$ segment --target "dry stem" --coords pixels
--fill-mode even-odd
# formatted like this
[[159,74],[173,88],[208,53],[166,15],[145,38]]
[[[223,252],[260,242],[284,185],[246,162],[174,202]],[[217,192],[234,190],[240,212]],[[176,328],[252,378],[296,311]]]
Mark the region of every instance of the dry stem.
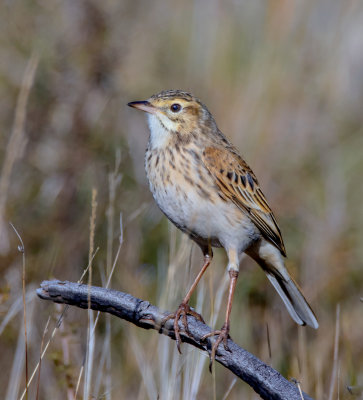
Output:
[[[36,292],[40,298],[60,303],[70,304],[82,308],[89,308],[89,293],[91,294],[90,307],[94,310],[107,312],[145,329],[154,329],[175,340],[175,336],[173,328],[173,321],[168,321],[161,330],[160,321],[166,316],[159,309],[148,302],[136,298],[128,294],[108,289],[69,282],[55,281],[44,281]],[[223,346],[219,346],[216,355],[216,361],[223,365],[251,386],[263,399],[286,400],[302,400],[299,388],[287,380],[277,371],[265,364],[260,360],[240,347],[229,338],[228,345],[231,351],[226,351]],[[204,351],[210,351],[212,343],[209,339],[205,344],[200,339],[211,331],[211,328],[192,317],[188,315],[189,336],[182,335],[182,341],[190,344]],[[312,398],[303,392],[303,399],[308,400]]]

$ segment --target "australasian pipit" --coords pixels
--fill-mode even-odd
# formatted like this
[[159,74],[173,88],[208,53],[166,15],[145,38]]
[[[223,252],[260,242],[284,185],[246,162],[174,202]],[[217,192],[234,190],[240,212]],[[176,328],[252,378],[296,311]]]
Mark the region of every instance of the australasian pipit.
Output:
[[225,322],[220,330],[212,332],[209,336],[218,335],[212,347],[211,358],[213,360],[219,344],[223,342],[226,348],[230,327],[230,318],[233,296],[239,271],[240,258],[244,252],[254,259],[262,268],[281,297],[291,316],[297,324],[318,328],[317,319],[303,295],[284,265],[285,248],[279,227],[253,172],[234,147],[218,128],[213,117],[204,104],[191,94],[177,90],[168,90],[152,96],[146,101],[135,101],[127,105],[148,113],[150,136],[145,158],[145,167],[151,191],[155,200],[162,211],[178,228],[190,236],[200,247],[204,256],[204,264],[190,289],[175,313],[169,315],[166,319],[174,318],[174,328],[179,352],[181,339],[178,319],[182,318],[185,331],[188,332],[186,315],[191,314],[202,320],[201,316],[189,307],[189,301],[193,292],[212,259],[212,247],[223,247],[227,253],[230,282]]

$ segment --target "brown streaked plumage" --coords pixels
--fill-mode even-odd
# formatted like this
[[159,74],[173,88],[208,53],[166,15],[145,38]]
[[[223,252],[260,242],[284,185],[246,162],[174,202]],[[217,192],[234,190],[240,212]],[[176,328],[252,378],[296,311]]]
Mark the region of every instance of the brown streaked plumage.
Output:
[[190,314],[202,320],[202,317],[190,308],[189,301],[192,293],[212,259],[212,247],[223,247],[227,252],[230,284],[225,323],[221,329],[207,336],[219,335],[212,348],[211,359],[213,359],[218,346],[222,341],[226,348],[230,325],[230,315],[234,291],[238,275],[240,258],[244,252],[254,259],[263,269],[281,297],[291,316],[298,324],[318,328],[318,321],[297,285],[289,274],[284,264],[285,248],[279,227],[253,172],[234,147],[217,127],[213,117],[204,104],[190,93],[177,90],[168,90],[152,96],[146,101],[131,102],[128,105],[148,113],[150,136],[145,158],[145,167],[151,190],[155,200],[162,211],[176,226],[191,237],[200,247],[204,256],[203,267],[176,312],[166,318],[173,318],[178,350],[181,342],[178,320],[182,318],[185,329],[188,333],[186,315]]
[[275,244],[285,257],[286,253],[280,230],[273,214],[260,188],[256,177],[251,169],[243,159],[236,153],[224,148],[208,147],[204,150],[203,157],[203,161],[205,165],[215,178],[218,186],[222,193],[244,212],[247,212],[251,219],[259,229],[265,238]]

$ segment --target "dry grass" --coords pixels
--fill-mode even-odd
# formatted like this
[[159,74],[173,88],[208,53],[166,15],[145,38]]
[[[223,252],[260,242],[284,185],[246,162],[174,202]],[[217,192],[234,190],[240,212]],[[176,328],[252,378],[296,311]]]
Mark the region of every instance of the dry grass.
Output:
[[[253,262],[244,258],[232,314],[232,339],[282,372],[287,378],[295,378],[303,389],[318,399],[362,399],[363,375],[362,304],[363,288],[363,214],[362,210],[363,86],[363,8],[360,2],[318,1],[195,1],[58,1],[5,2],[0,18],[0,124],[0,189],[0,315],[1,387],[9,400],[20,398],[26,378],[21,295],[22,258],[17,249],[18,240],[7,221],[11,221],[20,233],[26,249],[26,306],[29,379],[40,357],[41,349],[46,349],[38,386],[36,375],[29,387],[29,399],[56,399],[91,396],[109,399],[134,398],[186,399],[199,398],[256,399],[251,389],[217,365],[213,376],[208,372],[206,356],[183,345],[183,356],[177,354],[174,344],[156,333],[143,331],[110,317],[89,315],[83,310],[68,309],[63,317],[62,312],[34,297],[34,287],[49,277],[78,281],[85,266],[92,266],[92,283],[107,285],[126,291],[171,310],[176,307],[201,264],[201,253],[166,221],[151,200],[143,169],[143,155],[148,137],[144,117],[128,109],[125,104],[170,87],[191,90],[206,102],[221,128],[239,148],[256,173],[281,226],[289,256],[288,263],[317,314],[321,326],[317,332],[295,326],[263,274]],[[212,264],[192,301],[210,323],[220,326],[225,305],[225,255],[217,250]],[[89,243],[92,189],[97,189],[97,215],[94,226],[93,250]],[[123,220],[120,236],[119,219],[122,212]],[[43,334],[50,313],[48,332]],[[59,314],[64,324],[58,329]]]

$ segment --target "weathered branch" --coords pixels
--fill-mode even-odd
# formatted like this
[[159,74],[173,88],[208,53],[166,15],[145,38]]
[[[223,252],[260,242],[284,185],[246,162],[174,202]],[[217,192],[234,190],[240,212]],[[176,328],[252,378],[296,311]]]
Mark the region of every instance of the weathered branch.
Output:
[[[87,309],[89,307],[88,301],[90,297],[90,308],[94,310],[111,313],[136,325],[145,329],[154,329],[165,335],[175,339],[172,320],[167,321],[164,327],[160,330],[160,322],[166,314],[148,302],[136,298],[126,293],[108,289],[63,281],[54,280],[52,281],[44,281],[36,292],[40,298],[60,303],[64,303]],[[219,346],[216,356],[217,361],[251,386],[263,399],[274,400],[302,400],[299,389],[292,383],[287,380],[278,372],[236,344],[232,340],[228,340],[230,352],[225,350],[223,345]],[[209,338],[206,344],[201,342],[201,338],[211,331],[210,327],[188,315],[188,323],[190,336],[183,335],[182,340],[200,349],[207,351],[212,347]],[[303,399],[312,400],[307,394],[303,393]]]

